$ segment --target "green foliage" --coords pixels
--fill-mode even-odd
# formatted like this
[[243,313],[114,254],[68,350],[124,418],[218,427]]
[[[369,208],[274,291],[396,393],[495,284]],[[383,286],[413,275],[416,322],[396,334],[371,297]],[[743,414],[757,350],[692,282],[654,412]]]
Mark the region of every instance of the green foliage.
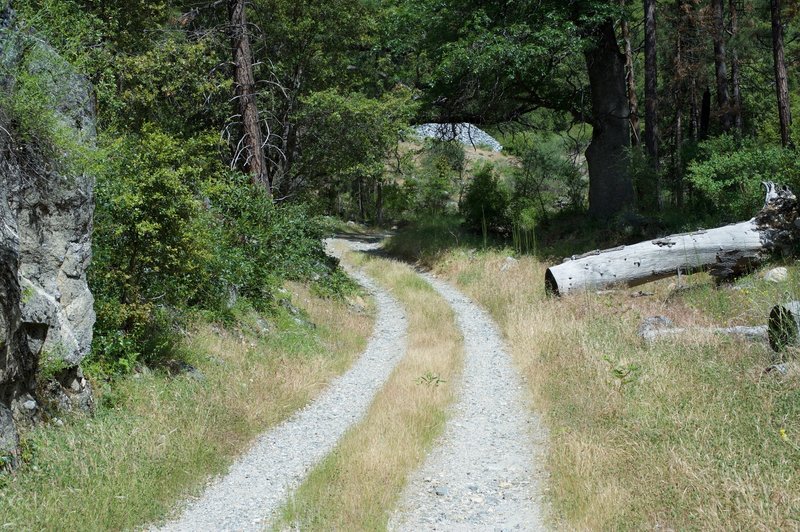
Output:
[[209,174],[219,170],[214,153],[217,138],[178,139],[148,124],[141,134],[112,139],[106,150],[109,154],[105,174],[98,175],[93,286],[103,294],[112,295],[126,304],[157,299],[170,304],[177,304],[195,299],[202,283],[197,280],[204,275],[203,266],[209,259],[208,235],[201,221],[201,205],[196,194],[201,180]]
[[794,152],[774,145],[766,145],[750,139],[738,140],[732,136],[724,135],[704,142],[700,145],[698,158],[690,164],[687,179],[701,193],[703,202],[711,212],[720,213],[733,220],[747,219],[756,213],[763,200],[760,183],[764,181],[771,181],[792,186],[796,191],[800,181],[800,166]]
[[659,178],[659,174],[653,166],[652,163],[643,146],[633,147],[628,151],[628,157],[631,174],[638,203],[637,207],[640,211],[653,212],[657,210],[658,206],[656,199],[656,185]]
[[548,210],[552,210],[559,203],[570,209],[575,210],[581,209],[585,202],[586,182],[579,170],[571,161],[566,158],[563,144],[559,141],[546,143],[534,141],[520,153],[521,164],[512,175],[513,193],[510,207],[512,219],[517,220],[525,210],[538,209],[541,217],[547,217]]
[[231,288],[262,309],[271,299],[271,293],[283,279],[314,282],[320,292],[329,295],[336,295],[350,291],[353,285],[336,268],[338,263],[325,254],[322,242],[326,232],[322,219],[311,215],[306,207],[299,205],[275,205],[261,186],[250,184],[248,176],[232,175],[228,180],[214,184],[209,191],[212,214],[216,221],[215,260],[211,263],[218,287],[216,291],[226,293]]
[[173,342],[167,339],[171,326],[170,313],[166,308],[181,308],[209,297],[208,288],[215,274],[209,266],[214,257],[211,245],[211,230],[197,194],[201,181],[219,170],[219,164],[214,154],[217,138],[209,136],[187,139],[178,139],[148,124],[141,134],[106,139],[108,156],[105,169],[97,177],[93,263],[90,273],[90,285],[96,297],[97,315],[95,355],[122,365],[119,369],[130,370],[136,358],[157,359],[171,352]]
[[299,124],[306,130],[304,146],[307,159],[314,164],[314,168],[304,168],[305,172],[312,176],[346,177],[358,174],[374,175],[382,172],[384,160],[390,148],[398,141],[400,133],[406,126],[414,112],[413,95],[408,89],[400,89],[379,99],[371,98],[359,93],[343,93],[334,88],[311,94],[303,100],[303,108],[298,118]]
[[465,225],[475,231],[509,232],[509,221],[507,215],[509,200],[509,194],[504,184],[500,182],[493,166],[488,163],[475,169],[474,176],[467,188],[464,198],[460,207],[460,211],[465,220]]
[[114,109],[114,123],[119,128],[139,130],[148,123],[157,123],[160,128],[182,135],[209,130],[224,122],[229,112],[228,100],[232,91],[232,82],[218,66],[222,59],[216,48],[216,42],[213,38],[189,39],[181,32],[169,32],[158,45],[137,55],[121,56],[116,58],[116,75],[117,93],[107,101],[109,110]]
[[[76,115],[82,111],[74,108],[67,111],[63,110],[67,101],[76,106],[74,94],[82,92],[84,88],[71,67],[50,48],[31,37],[5,33],[0,35],[3,40],[0,51],[3,55],[0,65],[0,72],[5,90],[0,95],[0,107],[8,124],[13,132],[5,132],[22,152],[23,145],[28,156],[36,159],[35,164],[43,165],[67,175],[92,171],[97,163],[97,155],[90,137],[92,131],[83,129],[82,118]],[[77,113],[73,117],[66,112]]]

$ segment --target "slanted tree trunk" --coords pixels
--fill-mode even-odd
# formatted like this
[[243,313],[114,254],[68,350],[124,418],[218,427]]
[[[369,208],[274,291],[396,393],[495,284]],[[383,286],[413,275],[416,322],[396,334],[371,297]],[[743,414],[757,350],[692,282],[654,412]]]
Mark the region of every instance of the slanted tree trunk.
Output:
[[264,186],[266,190],[270,192],[270,185],[266,170],[265,156],[263,150],[263,139],[258,112],[250,42],[247,29],[246,0],[229,0],[228,7],[232,42],[234,65],[234,80],[239,112],[241,117],[243,134],[235,153],[236,163],[251,175],[253,183]]
[[627,149],[630,145],[629,110],[625,79],[625,58],[619,49],[612,19],[608,19],[591,32],[595,43],[585,50],[585,56],[591,89],[593,134],[591,143],[585,152],[590,173],[589,208],[590,214],[599,217],[609,217],[630,205],[634,195],[633,186],[628,167]]
[[[638,108],[638,99],[636,91],[635,74],[634,70],[633,57],[630,28],[628,21],[624,18],[621,19],[620,26],[624,44],[626,85],[628,95],[630,119],[631,139],[631,146],[637,146],[641,143]],[[620,5],[624,7],[626,0],[620,0]]]
[[728,86],[727,67],[725,37],[724,14],[723,0],[712,0],[712,9],[714,53],[715,69],[718,107],[721,114],[721,125],[724,132],[730,130],[732,125],[731,119]]
[[787,147],[792,145],[792,140],[790,136],[790,127],[792,122],[789,98],[788,80],[784,54],[784,43],[783,28],[781,16],[781,4],[780,0],[770,0],[771,11],[772,33],[774,67],[778,107],[780,126],[781,138],[783,146]]
[[727,280],[744,273],[777,250],[788,250],[800,238],[800,230],[795,223],[800,215],[796,198],[788,189],[779,189],[772,183],[766,183],[767,197],[764,208],[751,220],[718,228],[670,236],[633,245],[576,256],[546,271],[545,288],[548,293],[562,295],[585,290],[596,290],[616,284],[634,286],[683,273],[707,270],[719,281]]

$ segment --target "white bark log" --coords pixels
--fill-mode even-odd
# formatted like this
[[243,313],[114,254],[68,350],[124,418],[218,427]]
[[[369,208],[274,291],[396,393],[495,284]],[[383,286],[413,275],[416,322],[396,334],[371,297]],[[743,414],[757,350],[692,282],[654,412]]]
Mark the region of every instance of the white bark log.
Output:
[[740,337],[751,341],[760,342],[768,342],[768,326],[736,326],[734,327],[716,327],[694,328],[673,328],[649,330],[641,334],[642,338],[648,343],[656,341],[660,339],[679,336],[698,336],[715,334]]
[[772,253],[774,249],[785,246],[796,239],[798,214],[796,197],[787,189],[780,189],[772,183],[765,183],[767,198],[764,209],[751,220],[713,229],[675,235],[640,243],[574,257],[546,270],[545,285],[548,294],[562,295],[585,290],[598,290],[615,285],[635,286],[679,274],[709,269],[716,278],[728,278],[742,273]]

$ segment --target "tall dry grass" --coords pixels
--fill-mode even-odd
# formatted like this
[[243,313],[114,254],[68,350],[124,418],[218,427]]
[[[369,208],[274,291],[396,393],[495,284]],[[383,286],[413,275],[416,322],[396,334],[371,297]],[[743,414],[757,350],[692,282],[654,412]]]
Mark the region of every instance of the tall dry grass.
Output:
[[800,290],[796,272],[789,286],[776,287],[754,277],[740,281],[738,290],[714,288],[705,273],[683,279],[687,287],[676,291],[675,279],[648,285],[654,296],[631,298],[632,289],[606,295],[586,294],[550,300],[543,293],[544,265],[530,257],[511,264],[502,251],[468,252],[456,249],[440,253],[433,267],[486,307],[500,325],[535,399],[534,404],[550,426],[549,491],[556,527],[581,530],[646,529],[779,530],[800,527],[800,378],[763,375],[773,356],[765,346],[707,334],[692,334],[645,346],[635,333],[643,317],[665,314],[682,327],[765,323],[767,309],[775,302]]
[[365,419],[348,432],[331,455],[315,468],[284,509],[283,519],[278,528],[290,527],[305,530],[384,530],[390,514],[405,483],[407,475],[421,464],[432,441],[443,430],[446,408],[453,399],[462,364],[462,340],[450,307],[429,285],[406,265],[382,259],[370,259],[364,265],[369,274],[392,293],[406,308],[409,328],[406,354],[376,397]]
[[364,347],[373,323],[369,313],[354,313],[346,303],[316,298],[301,286],[294,285],[294,299],[306,308],[312,321],[318,325],[316,330],[295,323],[286,315],[265,336],[258,332],[265,324],[252,312],[243,313],[238,327],[227,329],[208,323],[197,323],[186,339],[186,346],[204,377],[200,381],[187,375],[174,378],[151,372],[140,373],[118,383],[113,392],[102,397],[98,415],[90,419],[75,418],[62,426],[39,427],[23,436],[27,465],[13,478],[5,477],[0,486],[0,528],[12,530],[124,530],[166,517],[180,498],[199,492],[209,474],[222,473],[234,457],[246,449],[256,434],[279,422],[316,395],[332,377],[344,370]]

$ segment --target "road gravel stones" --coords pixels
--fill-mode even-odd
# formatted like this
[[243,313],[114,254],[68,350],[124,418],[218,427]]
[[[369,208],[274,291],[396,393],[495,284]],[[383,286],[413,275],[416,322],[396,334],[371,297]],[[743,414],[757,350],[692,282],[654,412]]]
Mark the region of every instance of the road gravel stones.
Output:
[[400,506],[389,523],[389,530],[544,530],[542,494],[545,474],[543,467],[546,433],[541,421],[528,407],[521,380],[514,368],[496,328],[488,315],[454,288],[430,275],[424,276],[455,310],[458,323],[464,335],[465,366],[458,398],[444,433],[420,470],[412,475],[402,497]]
[[365,352],[347,373],[334,380],[323,394],[305,408],[258,439],[249,452],[236,461],[225,476],[212,482],[200,498],[190,503],[179,519],[164,526],[162,530],[187,531],[213,530],[218,531],[264,530],[273,515],[314,466],[332,450],[343,434],[363,417],[375,394],[383,385],[406,349],[407,321],[403,310],[396,300],[360,272],[351,272],[352,276],[376,297],[378,311],[373,335]]

